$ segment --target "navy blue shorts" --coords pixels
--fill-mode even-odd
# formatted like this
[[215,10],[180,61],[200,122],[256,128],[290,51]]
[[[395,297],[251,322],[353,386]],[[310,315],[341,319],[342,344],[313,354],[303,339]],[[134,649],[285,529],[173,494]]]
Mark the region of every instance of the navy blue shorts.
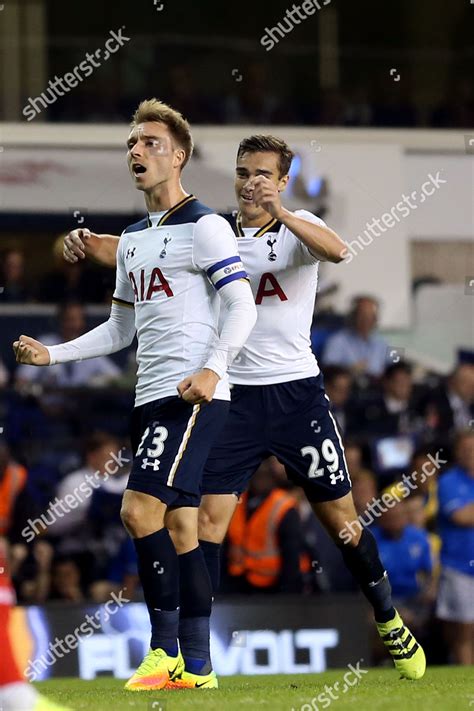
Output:
[[323,378],[319,376],[279,384],[258,386],[235,385],[232,390],[232,400],[228,418],[218,441],[212,448],[204,472],[202,494],[240,494],[247,488],[250,478],[265,458],[274,454],[285,467],[289,479],[303,488],[310,502],[320,502],[334,500],[345,496],[351,489],[351,483],[345,460],[341,438],[329,406],[329,401],[324,391]]
[[194,406],[178,397],[166,397],[135,408],[132,414],[131,429],[131,441],[134,458],[127,488],[156,497],[169,506],[199,506],[204,465],[213,444],[224,426],[229,409],[229,401],[214,400],[210,403]]

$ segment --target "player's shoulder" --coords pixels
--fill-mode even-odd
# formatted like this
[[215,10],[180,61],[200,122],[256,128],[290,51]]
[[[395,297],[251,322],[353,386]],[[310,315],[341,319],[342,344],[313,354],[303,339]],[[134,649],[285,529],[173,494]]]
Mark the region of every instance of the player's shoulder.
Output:
[[225,220],[230,226],[234,234],[238,237],[239,233],[237,222],[237,218],[238,212],[236,209],[231,212],[225,213],[219,213],[219,216]]
[[122,232],[122,236],[130,233],[142,231],[149,227],[149,222],[147,216],[141,220],[126,227]]
[[189,224],[196,223],[204,217],[211,215],[216,215],[216,211],[199,201],[194,195],[189,195],[180,203],[170,210],[163,220],[169,226],[183,224]]

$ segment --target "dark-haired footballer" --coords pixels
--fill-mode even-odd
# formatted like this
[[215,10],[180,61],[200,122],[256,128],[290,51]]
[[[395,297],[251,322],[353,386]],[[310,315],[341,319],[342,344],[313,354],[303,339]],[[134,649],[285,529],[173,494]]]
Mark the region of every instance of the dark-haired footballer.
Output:
[[[281,205],[280,194],[287,186],[293,153],[284,141],[273,136],[259,135],[244,139],[239,146],[236,165],[235,189],[239,210],[226,216],[238,238],[239,251],[250,281],[258,313],[257,323],[240,354],[228,372],[233,387],[230,414],[217,445],[213,446],[206,464],[203,482],[203,497],[199,512],[199,535],[215,591],[219,581],[219,550],[240,495],[264,458],[273,454],[284,464],[289,478],[304,489],[314,511],[340,549],[346,564],[373,607],[377,628],[402,677],[416,680],[424,675],[426,663],[423,650],[406,627],[392,604],[390,584],[371,531],[355,526],[355,535],[348,535],[347,524],[357,519],[351,492],[351,483],[340,435],[329,405],[318,364],[311,350],[310,333],[320,261],[341,262],[345,256],[346,244],[321,219],[304,210],[290,212]],[[115,265],[116,237],[75,230],[65,240],[65,258],[72,262],[87,255],[104,264]],[[173,686],[194,686],[193,678],[184,673]]]

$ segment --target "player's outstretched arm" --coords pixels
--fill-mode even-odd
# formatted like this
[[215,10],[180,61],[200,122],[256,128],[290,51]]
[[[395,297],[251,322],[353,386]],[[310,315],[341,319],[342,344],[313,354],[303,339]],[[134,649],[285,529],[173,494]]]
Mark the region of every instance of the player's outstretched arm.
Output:
[[44,366],[105,356],[123,349],[132,343],[135,333],[134,309],[113,303],[109,320],[96,328],[73,340],[65,343],[46,347],[38,341],[26,336],[21,336],[13,345],[17,363],[39,366]]
[[115,268],[117,261],[117,251],[120,238],[117,236],[104,234],[98,235],[85,228],[72,231],[64,238],[63,252],[63,256],[66,261],[70,263],[75,263],[82,259],[88,258],[103,266]]

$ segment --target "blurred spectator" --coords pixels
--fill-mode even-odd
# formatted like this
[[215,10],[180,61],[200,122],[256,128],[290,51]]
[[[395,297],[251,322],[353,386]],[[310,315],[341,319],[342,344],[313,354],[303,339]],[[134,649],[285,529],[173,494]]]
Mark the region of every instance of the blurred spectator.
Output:
[[75,561],[66,557],[56,559],[53,564],[51,579],[51,590],[50,599],[53,601],[65,601],[77,603],[84,601],[85,597],[81,577],[81,570]]
[[324,382],[327,395],[331,403],[331,410],[336,420],[342,435],[344,435],[349,425],[349,421],[348,404],[350,399],[353,382],[351,373],[349,369],[339,366],[327,366],[324,370]]
[[455,465],[441,476],[439,481],[440,533],[442,541],[441,558],[442,569],[437,604],[437,617],[443,621],[445,635],[454,663],[465,665],[474,665],[474,432],[470,430],[459,434],[455,443]]
[[439,468],[433,466],[433,459],[425,448],[416,449],[412,459],[411,472],[417,472],[416,484],[417,482],[417,491],[421,496],[423,501],[424,515],[424,525],[430,530],[434,529],[438,512],[438,480]]
[[126,535],[118,551],[110,558],[104,580],[99,581],[91,586],[90,591],[90,597],[96,602],[102,602],[109,598],[112,590],[118,591],[121,589],[127,589],[127,597],[131,598],[135,597],[137,588],[140,588],[137,566],[137,559],[134,544],[130,537]]
[[54,554],[54,549],[48,541],[37,539],[29,547],[19,544],[11,545],[11,552],[12,566],[12,575],[14,569],[14,582],[17,593],[18,600],[24,604],[41,604],[49,600],[51,584],[51,566]]
[[6,367],[0,358],[0,389],[4,388],[8,383],[10,378],[9,373]]
[[348,469],[352,480],[353,480],[362,476],[367,476],[371,477],[375,480],[375,475],[371,470],[365,467],[363,460],[363,455],[362,442],[354,438],[346,438],[344,442],[344,451]]
[[17,463],[13,458],[5,438],[0,435],[0,535],[8,538],[10,542],[23,541],[21,531],[28,518],[34,511],[34,506],[27,490],[27,483],[28,473],[25,467]]
[[[415,490],[404,501],[407,510],[408,520],[409,524],[421,530],[427,530],[427,526],[426,511],[424,497]],[[427,532],[430,545],[433,568],[433,577],[435,580],[439,576],[440,568],[441,539],[439,535],[433,532]]]
[[[20,365],[15,372],[15,379],[18,386],[27,383],[38,383],[45,386],[55,386],[63,388],[100,385],[104,386],[120,377],[121,372],[117,365],[107,356],[103,356],[95,358],[66,363],[62,363],[47,367],[37,367],[26,365]],[[69,303],[59,307],[58,317],[60,330],[59,334],[47,334],[37,338],[45,345],[52,345],[73,340],[87,331],[84,308],[80,303]]]
[[415,432],[419,423],[412,397],[413,389],[413,380],[410,366],[401,361],[390,365],[385,370],[382,381],[382,391],[377,393],[367,401],[361,401],[358,408],[357,423],[357,432],[369,437],[393,436]]
[[388,357],[388,347],[385,341],[376,331],[378,316],[378,303],[374,298],[367,296],[359,296],[354,299],[352,308],[348,318],[348,326],[329,338],[323,356],[323,364],[344,366],[351,369],[355,375],[364,374],[377,377],[381,375],[387,363]]
[[[428,619],[431,610],[432,596],[432,572],[433,566],[430,543],[427,532],[409,524],[409,511],[403,499],[387,510],[379,517],[377,525],[372,527],[372,531],[378,543],[381,559],[389,575],[394,603],[407,624],[413,627],[419,632]],[[396,496],[395,489],[392,496]]]
[[81,570],[87,571],[83,581],[85,585],[102,577],[107,554],[116,554],[125,536],[119,513],[122,496],[126,486],[129,471],[118,464],[126,464],[128,460],[123,457],[118,441],[112,435],[98,432],[88,438],[85,448],[85,467],[70,474],[60,483],[56,492],[56,500],[64,502],[68,510],[56,517],[51,515],[52,521],[47,530],[48,535],[55,539],[55,550],[61,556],[66,556],[77,563]]
[[4,254],[2,260],[2,265],[0,271],[0,303],[21,303],[30,300],[31,294],[25,274],[24,253],[18,249],[11,249]]
[[302,572],[301,568],[302,540],[302,530],[296,499],[284,490],[275,487],[275,476],[272,470],[273,464],[271,460],[266,460],[253,476],[248,491],[243,495],[231,521],[228,533],[227,563],[228,573],[234,592],[253,592],[257,591],[298,593],[302,591]]
[[110,276],[108,272],[91,266],[87,263],[82,261],[72,264],[65,261],[62,256],[64,235],[60,235],[54,243],[53,248],[54,270],[45,276],[41,282],[38,294],[39,302],[56,304],[74,301],[84,303],[103,303],[108,292]]
[[425,415],[428,425],[436,438],[446,442],[449,434],[470,427],[474,420],[474,364],[459,364],[445,383],[428,397],[425,407]]

